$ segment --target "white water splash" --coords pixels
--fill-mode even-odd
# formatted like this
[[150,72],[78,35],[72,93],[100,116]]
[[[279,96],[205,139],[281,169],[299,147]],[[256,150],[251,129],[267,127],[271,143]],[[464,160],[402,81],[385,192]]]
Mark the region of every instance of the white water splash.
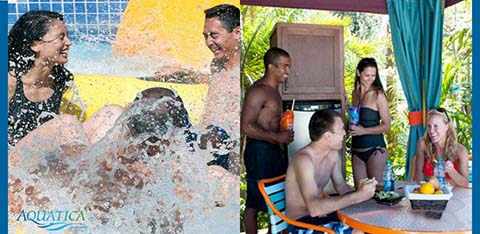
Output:
[[[239,209],[238,177],[222,175],[222,170],[210,174],[206,164],[211,158],[209,151],[197,149],[192,153],[185,142],[183,131],[170,127],[166,134],[169,144],[164,151],[152,156],[147,155],[144,150],[134,149],[149,136],[140,136],[134,139],[121,137],[129,134],[122,121],[135,114],[142,113],[134,110],[119,118],[117,128],[112,129],[107,136],[93,146],[84,148],[81,154],[73,156],[66,155],[60,148],[54,152],[31,152],[24,156],[22,165],[9,171],[11,178],[21,178],[21,187],[14,195],[21,197],[24,202],[23,210],[81,210],[85,212],[85,221],[86,229],[75,229],[67,228],[59,233],[238,233],[239,223],[238,213]],[[31,222],[15,221],[19,216],[9,211],[9,233],[16,233],[23,229],[24,233],[48,233]],[[166,143],[158,141],[158,145]],[[139,108],[149,108],[140,105]]]

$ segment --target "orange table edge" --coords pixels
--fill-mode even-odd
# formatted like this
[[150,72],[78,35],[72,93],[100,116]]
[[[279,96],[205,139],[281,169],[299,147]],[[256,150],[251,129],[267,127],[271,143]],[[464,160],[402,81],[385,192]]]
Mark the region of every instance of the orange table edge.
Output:
[[[378,233],[383,234],[420,234],[431,233],[454,234],[471,234],[472,232],[471,230],[459,231],[450,231],[446,232],[432,231],[410,231],[390,229],[373,225],[363,223],[350,218],[348,216],[344,215],[342,211],[338,209],[337,214],[340,220],[341,221],[351,227],[365,232],[368,233],[374,234]],[[459,186],[459,187],[471,189],[471,187],[461,186]]]
[[350,218],[346,216],[339,210],[337,214],[341,222],[342,222],[355,229],[357,229],[363,231],[367,233],[376,234],[424,234],[428,233],[457,234],[470,234],[472,233],[471,229],[470,231],[450,231],[446,232],[432,231],[414,231],[398,230],[367,224],[366,224]]

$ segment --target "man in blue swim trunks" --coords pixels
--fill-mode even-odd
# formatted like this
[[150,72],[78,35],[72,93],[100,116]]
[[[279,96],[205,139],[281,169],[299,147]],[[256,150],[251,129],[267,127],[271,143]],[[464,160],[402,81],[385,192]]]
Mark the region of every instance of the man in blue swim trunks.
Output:
[[280,149],[280,145],[289,143],[293,141],[293,132],[280,132],[280,122],[282,110],[282,101],[277,87],[287,79],[291,62],[289,54],[285,50],[278,48],[270,48],[266,53],[264,57],[265,73],[264,77],[257,81],[248,89],[244,103],[241,119],[241,132],[247,136],[247,141],[244,154],[244,161],[247,174],[247,191],[245,217],[245,229],[247,234],[257,234],[257,217],[258,211],[267,211],[266,204],[258,189],[257,184],[260,179],[273,177],[285,174],[288,164],[288,159],[286,155],[283,155]]
[[[348,186],[339,167],[335,164],[342,163],[338,161],[338,154],[342,147],[342,143],[345,135],[344,124],[340,114],[330,109],[317,110],[309,121],[309,133],[312,142],[303,148],[296,152],[288,168],[287,172],[285,188],[286,194],[286,215],[291,218],[299,221],[327,227],[336,231],[336,233],[364,233],[357,230],[353,230],[345,224],[341,223],[336,215],[336,211],[354,204],[369,200],[374,194],[377,181],[373,178],[366,180],[357,190],[353,192],[350,186]],[[326,198],[323,197],[323,190],[331,178],[335,188],[339,195]],[[298,228],[289,225],[289,233],[299,233]]]

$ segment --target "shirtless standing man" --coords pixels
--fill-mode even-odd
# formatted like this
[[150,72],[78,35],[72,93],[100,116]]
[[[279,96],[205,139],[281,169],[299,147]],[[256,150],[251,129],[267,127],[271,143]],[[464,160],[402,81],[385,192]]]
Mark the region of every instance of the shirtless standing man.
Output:
[[280,144],[287,144],[293,141],[293,132],[280,132],[280,123],[282,111],[282,100],[277,88],[281,84],[287,79],[291,63],[290,56],[285,50],[278,48],[270,48],[266,53],[264,57],[265,73],[264,77],[254,83],[248,90],[246,95],[241,118],[241,132],[248,137],[244,154],[244,158],[247,175],[247,197],[245,215],[245,229],[247,234],[257,234],[257,219],[258,211],[267,211],[266,204],[258,189],[257,184],[260,179],[274,177],[280,175],[285,174],[288,164],[288,159],[286,155],[282,155],[280,148]]
[[[286,215],[291,218],[299,221],[327,227],[333,229],[338,233],[352,233],[352,229],[339,221],[336,215],[336,211],[345,207],[368,200],[374,195],[375,189],[377,183],[374,177],[361,183],[360,188],[355,192],[347,185],[340,169],[336,165],[338,162],[338,154],[342,147],[342,143],[345,135],[344,124],[340,114],[330,109],[323,109],[315,112],[309,123],[309,132],[312,142],[303,148],[296,152],[288,168],[285,187],[286,197]],[[336,191],[341,195],[327,198],[322,197],[325,186],[331,178]],[[295,227],[289,226],[289,233],[298,233]],[[357,230],[353,230],[353,233],[363,233]]]

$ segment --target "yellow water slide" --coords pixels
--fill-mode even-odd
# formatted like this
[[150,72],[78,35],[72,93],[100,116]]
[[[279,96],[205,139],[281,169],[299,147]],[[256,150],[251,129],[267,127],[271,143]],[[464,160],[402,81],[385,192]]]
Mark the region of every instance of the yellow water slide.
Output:
[[198,69],[208,67],[213,55],[204,44],[203,31],[203,26],[205,19],[205,15],[204,10],[220,4],[226,3],[239,6],[239,1],[211,0],[202,0],[198,1],[190,0],[131,0],[128,5],[121,20],[117,33],[113,49],[113,52],[117,54],[148,56],[151,61],[156,61],[160,57],[172,59],[168,65],[179,65],[183,67],[196,68]]
[[[203,26],[205,19],[205,10],[214,6],[225,3],[239,6],[239,1],[231,2],[219,0],[161,0],[157,1],[147,0],[130,0],[121,20],[114,43],[112,51],[113,55],[138,57],[143,58],[141,62],[150,66],[173,65],[201,70],[208,67],[213,56],[204,43],[203,32]],[[61,109],[63,113],[75,114],[83,120],[90,116],[103,106],[109,104],[118,104],[122,106],[132,101],[138,92],[151,87],[165,87],[174,90],[182,97],[193,124],[198,124],[207,92],[208,86],[202,84],[196,85],[178,84],[140,80],[134,77],[113,76],[105,75],[91,75],[75,74],[75,87],[66,94]]]
[[131,77],[96,75],[75,75],[75,86],[64,95],[64,103],[61,108],[62,113],[76,114],[82,120],[86,119],[105,105],[110,104],[116,104],[124,106],[128,103],[132,102],[138,93],[143,90],[152,87],[162,87],[174,90],[181,96],[193,124],[197,124],[199,120],[208,88],[206,84],[198,84],[194,85],[149,81],[142,80]]

